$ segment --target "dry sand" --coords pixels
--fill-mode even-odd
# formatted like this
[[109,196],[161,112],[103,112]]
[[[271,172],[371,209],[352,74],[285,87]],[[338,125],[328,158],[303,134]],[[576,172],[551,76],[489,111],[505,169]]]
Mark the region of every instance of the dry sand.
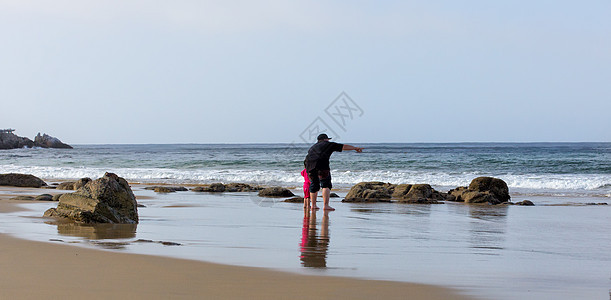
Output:
[[[53,243],[28,241],[0,234],[0,299],[106,299],[110,298],[129,299],[473,299],[457,294],[454,290],[433,286],[398,282],[365,280],[346,278],[301,275],[264,269],[223,265],[196,261],[95,250]],[[18,211],[14,201],[1,197],[0,202],[0,212]]]

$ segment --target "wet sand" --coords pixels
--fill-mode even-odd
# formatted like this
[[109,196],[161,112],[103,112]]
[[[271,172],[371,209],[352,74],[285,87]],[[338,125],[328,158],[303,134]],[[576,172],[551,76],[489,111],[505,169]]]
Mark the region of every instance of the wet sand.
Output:
[[[104,251],[51,243],[28,241],[0,234],[0,289],[4,299],[30,299],[53,298],[73,299],[86,297],[96,299],[108,298],[165,299],[339,299],[473,299],[459,294],[456,291],[436,286],[387,281],[365,280],[335,277],[301,275],[257,268],[232,266],[181,259]],[[8,200],[11,196],[6,193],[0,196],[0,213],[20,211],[14,204],[21,201]],[[17,188],[7,188],[19,193],[24,190]],[[36,190],[41,194],[48,190]]]

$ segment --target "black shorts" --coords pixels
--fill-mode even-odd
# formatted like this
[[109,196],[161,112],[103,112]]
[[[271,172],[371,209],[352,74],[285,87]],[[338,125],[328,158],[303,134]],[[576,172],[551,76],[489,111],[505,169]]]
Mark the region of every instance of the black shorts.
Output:
[[310,182],[310,193],[317,193],[321,188],[327,188],[331,189],[332,187],[331,177],[330,170],[320,170],[314,169],[309,171],[308,170],[308,175]]

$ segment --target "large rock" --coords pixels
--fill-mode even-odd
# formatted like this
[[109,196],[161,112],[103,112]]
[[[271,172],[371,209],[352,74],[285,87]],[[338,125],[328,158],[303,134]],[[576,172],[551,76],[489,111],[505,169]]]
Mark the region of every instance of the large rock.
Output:
[[44,213],[44,217],[51,217],[68,219],[80,223],[119,223],[134,224],[138,223],[137,203],[134,195],[129,185],[126,180],[112,173],[106,173],[103,177],[89,182],[75,192],[68,194],[64,194],[59,197],[59,203],[57,208],[51,208]]
[[393,200],[403,203],[411,203],[432,204],[443,203],[438,201],[445,200],[445,196],[441,193],[435,190],[428,184],[402,184],[396,185],[388,183],[378,182],[362,182],[353,186],[342,202],[390,202]]
[[473,180],[468,187],[459,187],[448,192],[449,196],[446,200],[470,203],[478,203],[499,204],[507,202],[510,198],[508,186],[503,180],[491,177],[478,177]]
[[488,192],[496,198],[502,202],[506,202],[510,200],[509,190],[507,184],[502,180],[497,178],[489,177],[479,177],[474,179],[473,179],[468,188],[470,190],[481,192]]
[[270,188],[265,188],[260,191],[259,191],[258,195],[262,197],[290,197],[295,196],[291,191],[285,188],[279,187],[268,187]]
[[360,182],[351,188],[349,192],[346,196],[343,202],[390,202],[391,197],[392,197],[395,185],[389,183],[379,182]]
[[42,135],[38,133],[34,140],[34,146],[38,147],[47,148],[57,148],[72,149],[73,147],[60,141],[59,139],[46,134]]
[[34,146],[34,142],[28,138],[18,136],[13,134],[11,130],[0,130],[0,149],[14,149],[27,147],[30,148]]
[[29,174],[22,174],[11,173],[7,174],[0,174],[0,186],[30,187],[39,188],[48,185],[44,181],[37,177]]

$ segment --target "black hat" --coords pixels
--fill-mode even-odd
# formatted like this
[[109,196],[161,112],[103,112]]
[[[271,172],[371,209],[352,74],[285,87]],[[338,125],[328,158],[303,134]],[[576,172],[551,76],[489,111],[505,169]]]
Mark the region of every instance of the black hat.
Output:
[[318,135],[317,140],[320,141],[326,139],[332,139],[328,137],[327,134],[323,134],[325,133]]

